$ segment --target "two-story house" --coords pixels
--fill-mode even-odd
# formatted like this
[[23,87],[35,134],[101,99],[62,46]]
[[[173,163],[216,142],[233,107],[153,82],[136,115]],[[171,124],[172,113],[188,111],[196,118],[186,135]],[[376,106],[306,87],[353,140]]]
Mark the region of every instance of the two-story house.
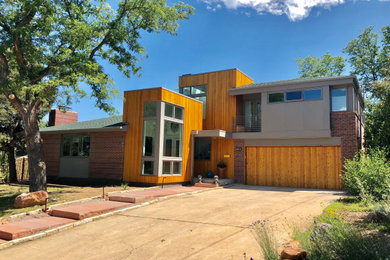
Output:
[[160,88],[126,91],[122,118],[110,118],[50,127],[41,130],[43,138],[49,178],[70,178],[119,179],[126,182],[150,184],[191,182],[192,178],[210,172],[217,173],[217,163],[222,160],[227,164],[226,177],[244,184],[334,189],[342,189],[341,178],[343,160],[352,158],[362,146],[364,107],[357,80],[354,76],[346,76],[326,78],[303,78],[254,84],[252,79],[236,69],[197,74],[187,74],[179,77],[179,93]]

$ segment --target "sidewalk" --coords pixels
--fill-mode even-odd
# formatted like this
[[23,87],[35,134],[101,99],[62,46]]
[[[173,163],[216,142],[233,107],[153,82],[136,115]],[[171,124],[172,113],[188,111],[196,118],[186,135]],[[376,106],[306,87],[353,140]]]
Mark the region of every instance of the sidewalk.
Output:
[[120,209],[124,209],[140,203],[156,199],[157,198],[180,194],[184,194],[207,189],[203,187],[194,187],[175,186],[162,189],[154,190],[149,190],[117,192],[108,193],[108,200],[91,200],[86,202],[82,202],[61,206],[52,206],[49,211],[49,214],[41,214],[13,222],[0,225],[0,245],[16,239],[21,238],[40,232],[88,218],[96,216]]

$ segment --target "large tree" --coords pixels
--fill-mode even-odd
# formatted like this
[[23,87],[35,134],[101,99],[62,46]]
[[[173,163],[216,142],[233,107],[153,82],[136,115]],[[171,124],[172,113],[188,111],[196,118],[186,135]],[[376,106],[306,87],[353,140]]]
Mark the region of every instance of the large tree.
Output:
[[345,58],[338,56],[333,56],[328,52],[319,58],[313,56],[309,56],[303,59],[301,58],[295,59],[298,65],[300,77],[325,77],[340,76],[345,70]]
[[158,32],[164,31],[174,35],[178,27],[177,21],[187,19],[193,12],[193,7],[180,3],[168,7],[165,0],[122,0],[112,7],[106,2],[102,0],[0,0],[0,90],[16,110],[22,119],[27,149],[30,179],[30,191],[46,190],[46,168],[39,129],[38,115],[42,108],[53,103],[68,104],[73,96],[85,96],[86,92],[78,84],[83,83],[90,86],[91,97],[95,98],[97,107],[108,112],[114,111],[109,101],[112,96],[118,93],[110,77],[103,69],[102,62],[106,61],[114,65],[127,77],[139,72],[138,62],[144,53],[144,49],[139,42],[141,31]]

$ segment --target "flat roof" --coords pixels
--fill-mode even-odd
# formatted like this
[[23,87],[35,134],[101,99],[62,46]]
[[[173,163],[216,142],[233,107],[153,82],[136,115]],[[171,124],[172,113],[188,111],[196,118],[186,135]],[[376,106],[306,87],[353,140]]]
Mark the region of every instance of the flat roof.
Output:
[[178,95],[189,99],[203,104],[203,102],[193,98],[180,93],[164,87],[153,87],[151,88],[138,89],[132,90],[127,90],[123,92],[127,92],[141,91],[157,89],[162,89]]

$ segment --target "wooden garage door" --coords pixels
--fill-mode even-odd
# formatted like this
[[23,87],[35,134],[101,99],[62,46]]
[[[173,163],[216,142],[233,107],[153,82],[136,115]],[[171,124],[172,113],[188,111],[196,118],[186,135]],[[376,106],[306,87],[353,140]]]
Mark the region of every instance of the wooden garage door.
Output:
[[252,185],[282,186],[287,187],[319,188],[322,189],[341,189],[342,186],[340,174],[342,165],[341,160],[341,146],[253,146],[255,147],[248,146],[246,149],[246,183]]

